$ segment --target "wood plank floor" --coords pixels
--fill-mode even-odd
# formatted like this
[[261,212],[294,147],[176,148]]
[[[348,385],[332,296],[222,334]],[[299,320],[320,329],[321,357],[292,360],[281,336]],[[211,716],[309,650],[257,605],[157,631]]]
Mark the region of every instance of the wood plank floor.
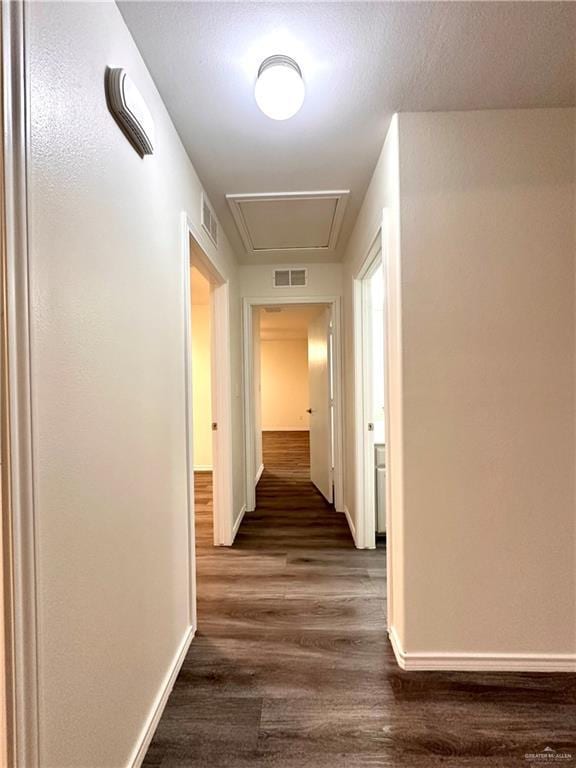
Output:
[[245,516],[233,548],[212,548],[211,475],[205,472],[196,477],[198,561],[198,630],[145,760],[144,768],[437,768],[507,768],[530,765],[523,755],[550,747],[571,752],[574,758],[561,764],[576,766],[576,688],[573,676],[536,674],[405,673],[398,669],[386,637],[385,614],[385,551],[355,551],[344,516],[333,511],[309,482],[307,434],[303,433],[264,433],[265,470],[258,487],[256,511]]

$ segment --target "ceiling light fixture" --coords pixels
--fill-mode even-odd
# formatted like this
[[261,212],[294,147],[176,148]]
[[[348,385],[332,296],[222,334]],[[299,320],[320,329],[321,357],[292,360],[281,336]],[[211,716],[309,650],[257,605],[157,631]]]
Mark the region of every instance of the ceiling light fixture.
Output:
[[272,119],[277,120],[285,120],[296,114],[304,102],[305,88],[300,67],[292,58],[284,55],[274,55],[265,59],[259,67],[257,80],[255,86],[255,99],[262,112]]

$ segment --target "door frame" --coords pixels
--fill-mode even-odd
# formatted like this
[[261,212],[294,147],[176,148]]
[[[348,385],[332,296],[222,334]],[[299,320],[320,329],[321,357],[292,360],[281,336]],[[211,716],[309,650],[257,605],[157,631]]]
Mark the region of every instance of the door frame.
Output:
[[[355,500],[357,516],[359,523],[358,546],[367,549],[375,538],[375,507],[367,513],[365,502],[367,492],[374,491],[375,482],[373,460],[366,462],[366,432],[364,427],[368,420],[365,413],[366,391],[364,380],[364,360],[366,352],[362,331],[366,308],[363,299],[363,283],[377,259],[379,250],[383,269],[384,289],[384,337],[386,345],[384,383],[386,467],[386,533],[387,619],[388,627],[392,626],[393,604],[393,575],[394,537],[391,506],[391,479],[390,466],[391,462],[390,419],[390,325],[388,240],[390,236],[389,215],[388,209],[384,208],[382,212],[382,220],[366,251],[364,259],[353,277],[354,369],[354,394],[353,407],[354,411],[355,455],[356,470],[355,477]],[[374,521],[373,536],[367,528],[367,523],[371,525]]]
[[243,362],[244,396],[245,452],[246,511],[251,511],[255,509],[256,502],[255,483],[257,468],[254,461],[255,443],[255,401],[253,369],[253,309],[273,305],[308,304],[325,304],[331,308],[333,341],[334,410],[334,507],[339,512],[344,512],[343,487],[343,403],[341,298],[333,296],[299,296],[244,297],[243,302]]
[[[354,368],[354,406],[355,462],[356,466],[355,481],[355,506],[357,511],[358,529],[357,534],[359,547],[372,549],[376,547],[375,484],[375,473],[374,458],[369,448],[372,444],[367,427],[369,420],[368,408],[370,395],[370,383],[366,374],[366,362],[370,356],[370,339],[366,329],[370,321],[368,316],[367,281],[378,265],[382,264],[384,284],[384,321],[387,326],[387,281],[385,241],[386,221],[384,210],[382,222],[371,241],[364,258],[353,279]],[[386,466],[386,500],[387,569],[389,578],[391,574],[391,530],[389,454],[390,450],[389,433],[388,364],[385,350],[385,368],[384,383]],[[387,345],[387,328],[384,328],[384,337]]]
[[370,457],[372,442],[367,426],[370,419],[369,409],[371,389],[370,376],[366,375],[370,370],[370,349],[371,339],[370,328],[371,320],[368,294],[370,278],[382,262],[381,227],[371,243],[364,260],[353,281],[354,347],[354,400],[356,482],[357,536],[360,548],[375,549],[376,543],[375,484],[373,457]]
[[233,478],[232,455],[232,410],[230,342],[229,284],[202,245],[203,237],[187,214],[182,213],[183,282],[184,294],[184,353],[186,376],[186,397],[189,530],[192,568],[191,583],[195,596],[194,471],[193,451],[192,348],[192,317],[190,283],[190,271],[193,260],[211,284],[210,300],[211,322],[211,379],[212,421],[217,424],[217,436],[213,435],[213,529],[215,546],[230,546],[233,542]]
[[[314,476],[313,446],[312,421],[316,405],[316,411],[323,411],[323,406],[318,407],[317,393],[313,393],[312,383],[314,378],[310,358],[308,360],[308,384],[309,406],[308,410],[310,414],[309,425],[309,461],[310,479],[317,489],[329,503],[334,504],[334,411],[333,407],[334,399],[333,330],[332,309],[324,306],[318,314],[309,322],[307,331],[308,353],[310,349],[310,345],[314,343],[314,337],[317,330],[313,327],[319,325],[321,337],[326,337],[326,357],[324,362],[326,366],[325,374],[327,374],[325,383],[324,394],[320,399],[326,399],[327,413],[328,456],[329,460],[328,485],[325,492],[321,487],[323,479]],[[320,479],[320,485],[315,481]]]
[[2,287],[4,307],[2,330],[2,584],[4,608],[5,673],[6,717],[3,727],[7,740],[7,763],[16,768],[39,768],[37,592],[35,494],[32,428],[29,303],[28,182],[27,164],[28,130],[26,107],[28,84],[25,53],[25,6],[21,1],[1,5],[2,149],[2,244]]

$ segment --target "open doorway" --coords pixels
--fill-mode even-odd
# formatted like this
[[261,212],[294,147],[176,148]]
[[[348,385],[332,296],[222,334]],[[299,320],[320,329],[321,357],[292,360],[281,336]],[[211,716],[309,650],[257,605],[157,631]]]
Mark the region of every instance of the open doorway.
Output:
[[276,305],[257,308],[259,335],[259,372],[255,374],[260,383],[260,400],[256,423],[260,422],[263,457],[266,466],[266,457],[278,467],[284,463],[301,476],[311,480],[329,503],[333,503],[333,473],[334,463],[332,433],[332,385],[330,345],[331,329],[330,307],[320,304],[286,306]]
[[337,316],[335,302],[297,302],[285,303],[273,301],[246,304],[245,311],[246,357],[245,371],[249,373],[246,383],[247,465],[249,509],[254,509],[256,502],[256,487],[268,464],[280,473],[284,468],[300,478],[310,480],[328,503],[341,510],[341,464],[339,458],[340,430]]
[[202,246],[190,221],[183,215],[187,328],[186,351],[188,376],[187,380],[189,475],[190,541],[193,582],[195,550],[197,546],[231,545],[233,538],[232,477],[232,442],[229,319],[229,285]]
[[354,302],[356,374],[355,381],[355,400],[357,483],[356,502],[359,513],[359,544],[366,548],[374,548],[379,542],[384,544],[387,533],[386,410],[385,278],[382,257],[380,232],[375,239],[359,275],[355,281]]
[[218,543],[215,534],[213,502],[214,469],[213,460],[212,383],[211,324],[211,286],[209,280],[195,263],[193,256],[190,274],[191,312],[191,358],[193,442],[194,502],[196,543],[200,546]]

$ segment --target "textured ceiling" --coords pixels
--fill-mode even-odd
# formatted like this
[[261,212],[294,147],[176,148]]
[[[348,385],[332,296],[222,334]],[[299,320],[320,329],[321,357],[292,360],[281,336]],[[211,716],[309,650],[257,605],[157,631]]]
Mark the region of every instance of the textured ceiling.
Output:
[[[576,5],[569,2],[412,2],[350,3],[336,2],[282,3],[252,2],[119,2],[120,8],[158,87],[217,214],[241,260],[252,263],[285,261],[285,257],[246,255],[225,199],[225,194],[343,189],[351,190],[336,258],[341,257],[381,148],[390,117],[396,111],[550,107],[575,105]],[[266,118],[255,105],[253,87],[258,64],[270,53],[291,54],[302,67],[307,93],[303,109],[291,120],[279,123]],[[315,260],[334,260],[334,254],[317,256]]]

